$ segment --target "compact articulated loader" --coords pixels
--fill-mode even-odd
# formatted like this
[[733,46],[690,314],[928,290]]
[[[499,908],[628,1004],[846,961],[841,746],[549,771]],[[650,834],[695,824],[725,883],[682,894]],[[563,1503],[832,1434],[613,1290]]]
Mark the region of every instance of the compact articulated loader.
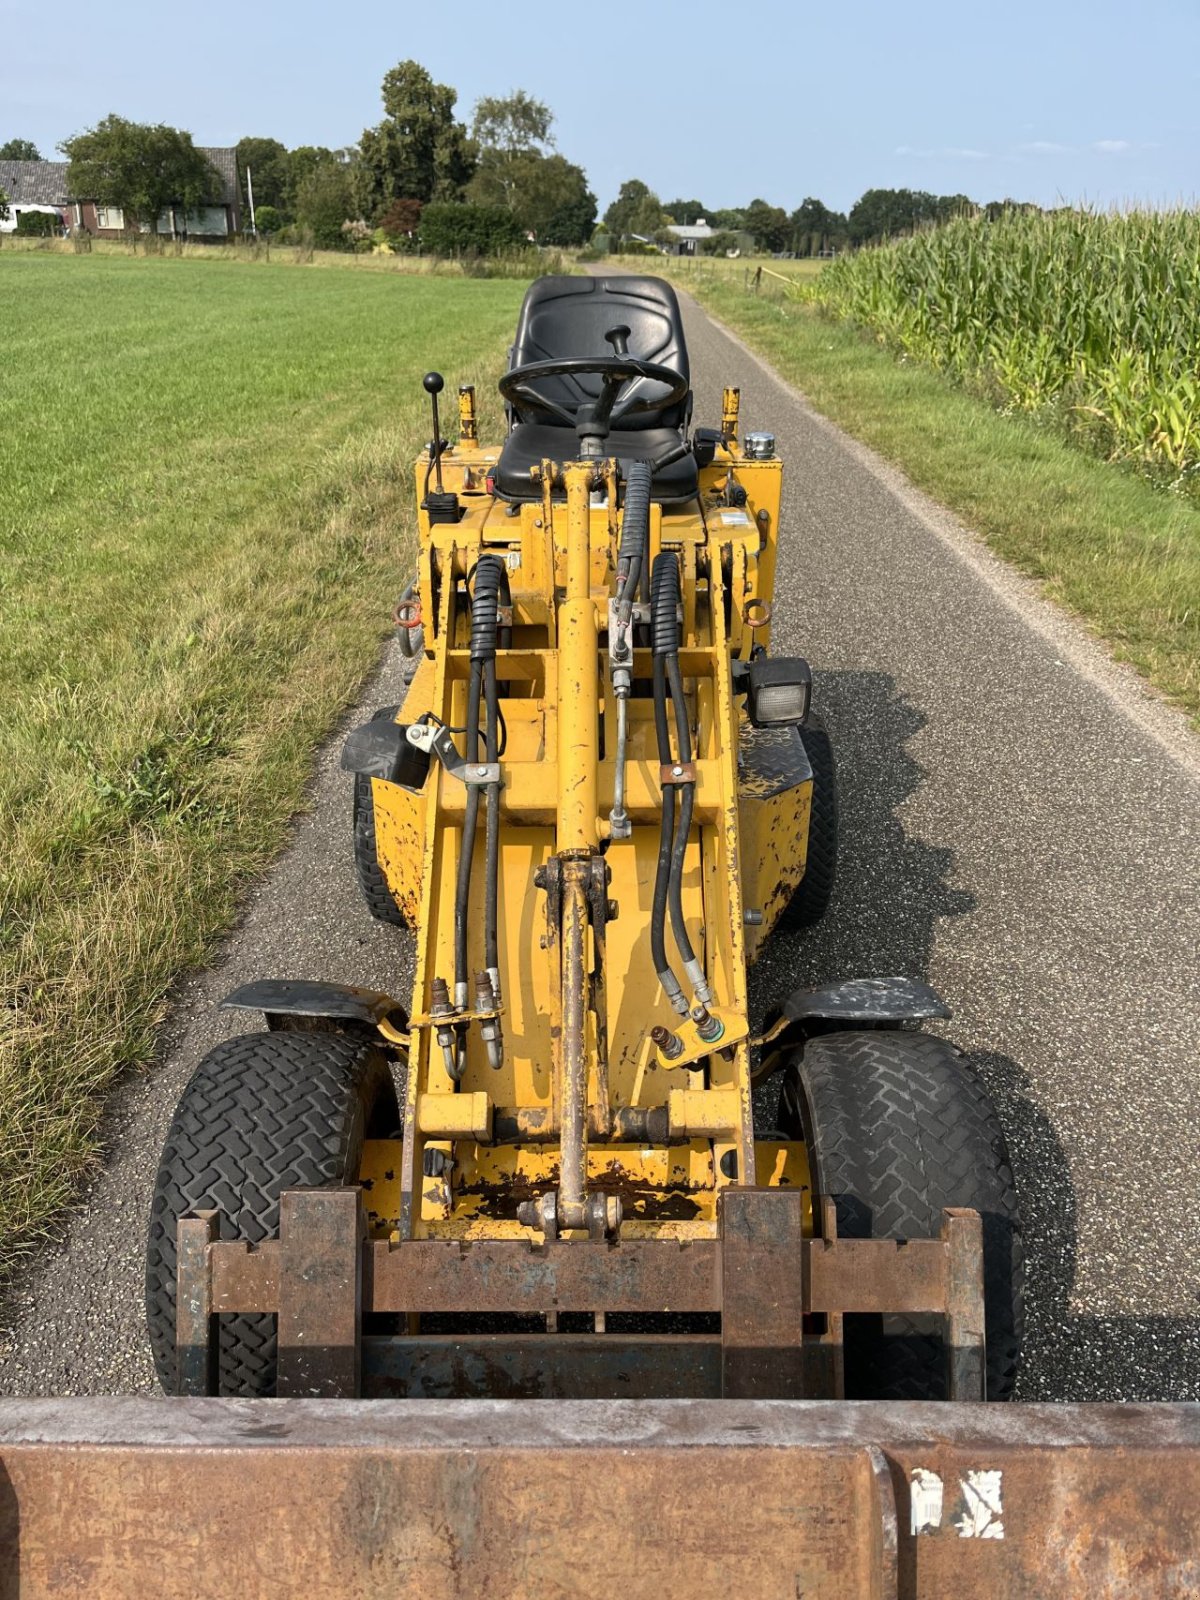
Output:
[[[170,1580],[219,1534],[230,1593],[662,1594],[731,1581],[751,1595],[1172,1593],[1121,1585],[1129,1569],[1186,1581],[1178,1527],[1195,1512],[1194,1419],[1123,1413],[1121,1452],[1106,1448],[1106,1418],[954,1404],[1011,1394],[1022,1325],[1020,1227],[1003,1139],[984,1090],[948,1044],[919,1025],[949,1014],[930,988],[903,976],[863,976],[783,995],[757,1031],[747,1004],[747,967],[774,929],[815,925],[833,889],[837,814],[831,739],[811,706],[809,665],[770,650],[782,472],[769,434],[739,431],[738,391],[727,388],[719,426],[692,428],[688,357],[675,293],[654,277],[540,279],[527,294],[502,389],[511,427],[498,448],[477,439],[473,392],[460,390],[458,442],[439,438],[440,375],[429,373],[434,439],[419,464],[419,571],[396,619],[422,646],[409,694],[348,737],[358,881],[374,914],[416,935],[412,1000],[320,982],[254,982],[226,1003],[264,1013],[268,1028],[221,1043],[196,1069],[167,1138],[151,1219],[147,1283],[150,1334],[163,1387],[194,1402],[124,1424],[124,1471],[159,1474],[174,1441],[172,1516],[202,1530],[167,1546]],[[109,1486],[128,1527],[146,1531],[136,1497]]]

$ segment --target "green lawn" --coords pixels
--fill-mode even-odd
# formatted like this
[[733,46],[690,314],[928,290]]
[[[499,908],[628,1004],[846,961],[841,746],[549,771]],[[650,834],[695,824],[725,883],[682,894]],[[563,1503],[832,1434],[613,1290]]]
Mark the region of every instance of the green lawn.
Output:
[[765,285],[757,296],[728,274],[675,268],[671,275],[804,391],[815,407],[902,468],[909,478],[976,529],[1000,555],[1043,583],[1047,594],[1080,616],[1121,659],[1129,662],[1200,722],[1200,506],[1194,498],[1154,487],[1130,471],[1083,453],[1054,429],[1019,415],[1009,415],[915,362],[897,359],[865,335],[787,297],[787,285]]
[[[90,1158],[104,1091],[118,1070],[150,1058],[167,988],[231,923],[241,885],[270,859],[302,799],[314,747],[374,664],[413,556],[411,461],[429,431],[420,375],[433,365],[491,395],[525,285],[515,282],[318,271],[199,259],[140,259],[0,251],[0,302],[6,313],[0,400],[0,982],[0,1271],[56,1224]],[[498,407],[485,402],[484,424],[498,425]]]

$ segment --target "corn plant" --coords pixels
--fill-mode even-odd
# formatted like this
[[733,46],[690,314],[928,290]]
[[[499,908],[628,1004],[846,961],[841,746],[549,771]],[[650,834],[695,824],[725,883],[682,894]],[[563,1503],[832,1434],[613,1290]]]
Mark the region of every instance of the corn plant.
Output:
[[1063,210],[1039,214],[1010,213],[997,220],[962,218],[927,232],[841,258],[813,280],[795,284],[789,294],[871,331],[887,346],[993,395],[1002,406],[1052,417],[1110,459],[1129,461],[1150,476],[1181,484],[1200,480],[1200,451],[1200,211],[1101,213]]

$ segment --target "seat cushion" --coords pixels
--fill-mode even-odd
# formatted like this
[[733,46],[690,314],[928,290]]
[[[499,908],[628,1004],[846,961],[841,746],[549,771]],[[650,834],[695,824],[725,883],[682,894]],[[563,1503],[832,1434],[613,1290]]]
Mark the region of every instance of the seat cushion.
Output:
[[[660,278],[631,276],[587,277],[549,275],[535,280],[525,296],[510,357],[510,369],[533,362],[570,357],[611,359],[614,352],[603,336],[614,325],[629,327],[629,354],[690,377],[688,356],[677,296],[670,284]],[[601,379],[594,374],[535,380],[532,389],[572,411],[583,401],[594,401],[601,391]],[[654,407],[627,419],[627,432],[683,425],[690,413],[689,400]],[[640,378],[623,392],[622,400],[634,396],[649,403],[668,392],[662,385]],[[517,422],[552,423],[553,414],[524,399],[516,407]]]
[[[509,501],[539,500],[540,492],[530,479],[530,469],[547,459],[558,462],[577,458],[578,439],[570,429],[525,422],[514,427],[506,439],[492,475],[496,493]],[[682,439],[678,430],[671,427],[636,431],[613,431],[604,445],[604,455],[628,462],[637,459],[652,459],[678,447]],[[686,501],[698,494],[698,469],[694,458],[690,453],[657,471],[652,482],[652,499],[664,503]]]

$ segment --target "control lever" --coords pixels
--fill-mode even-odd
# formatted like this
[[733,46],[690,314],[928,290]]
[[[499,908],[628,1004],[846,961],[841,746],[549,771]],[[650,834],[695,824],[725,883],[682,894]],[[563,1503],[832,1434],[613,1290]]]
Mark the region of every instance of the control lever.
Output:
[[604,334],[604,339],[612,346],[615,356],[624,357],[629,354],[628,341],[631,331],[630,327],[626,325],[616,325]]
[[431,494],[429,490],[429,470],[426,474],[423,506],[431,523],[457,523],[463,514],[456,493],[444,491],[442,472],[442,456],[444,445],[440,430],[438,396],[444,387],[444,379],[440,373],[432,371],[425,375],[422,385],[431,398],[433,431],[430,447],[431,460],[430,467],[436,474],[436,491]]

